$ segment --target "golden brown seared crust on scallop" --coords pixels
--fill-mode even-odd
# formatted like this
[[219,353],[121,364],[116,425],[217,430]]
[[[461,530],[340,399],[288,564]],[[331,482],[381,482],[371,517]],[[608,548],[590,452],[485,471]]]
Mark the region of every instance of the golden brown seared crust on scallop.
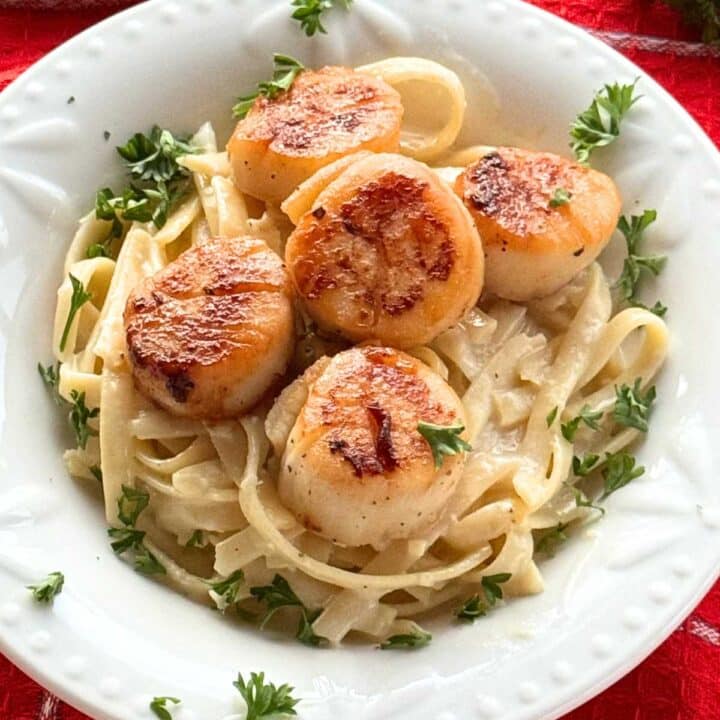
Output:
[[481,243],[471,218],[443,181],[437,178],[426,166],[401,156],[383,154],[362,157],[319,193],[312,208],[300,220],[286,247],[286,262],[307,311],[320,326],[355,341],[373,339],[402,348],[427,342],[460,319],[478,299],[482,286],[483,264]]
[[[607,243],[617,223],[621,203],[617,188],[608,176],[556,155],[505,147],[501,147],[474,162],[456,181],[456,191],[470,211],[481,235],[486,256],[486,289],[502,297],[521,301],[551,293],[563,286],[594,260]],[[571,194],[569,203],[554,206],[550,203],[559,188]]]
[[235,239],[215,238],[189,250],[133,291],[127,302],[124,317],[129,355],[137,387],[157,403],[178,415],[207,418],[236,416],[252,407],[285,370],[292,351],[293,339],[292,288],[281,260],[260,240],[248,237]]
[[362,150],[377,152],[398,150],[403,109],[400,95],[381,79],[342,67],[326,67],[316,71],[307,70],[299,75],[289,91],[271,100],[264,97],[258,98],[249,114],[239,122],[228,146],[235,182],[240,190],[261,199],[279,204],[302,182],[319,169],[345,155]]
[[441,378],[415,358],[390,348],[368,346],[345,351],[334,357],[312,385],[306,402],[294,426],[285,452],[279,487],[282,499],[307,526],[332,539],[351,545],[370,544],[380,547],[392,539],[411,536],[432,524],[453,492],[464,462],[462,455],[447,458],[440,470],[436,470],[430,446],[417,429],[420,420],[442,425],[465,421],[462,405],[453,391]]

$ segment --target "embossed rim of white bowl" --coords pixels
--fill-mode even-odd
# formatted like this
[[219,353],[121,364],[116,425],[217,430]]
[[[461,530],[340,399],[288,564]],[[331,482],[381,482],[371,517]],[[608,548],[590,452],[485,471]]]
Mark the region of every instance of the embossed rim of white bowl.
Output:
[[[663,629],[637,630],[641,639],[614,656],[608,643],[614,636],[600,632],[593,638],[594,664],[590,673],[579,683],[541,687],[531,675],[510,679],[517,682],[519,692],[514,705],[506,706],[504,717],[555,717],[583,702],[615,681],[654,649],[699,600],[711,585],[720,570],[719,550],[714,558],[708,555],[702,572],[691,572],[693,555],[687,554],[675,566],[670,561],[657,568],[657,572],[671,572],[674,566],[678,578],[686,577],[684,588],[670,597],[667,584],[656,578],[648,587],[650,602],[655,604],[655,616],[663,618]],[[581,49],[630,75],[642,75],[644,90],[660,108],[668,110],[672,121],[697,148],[697,152],[713,169],[705,187],[720,188],[720,160],[713,145],[681,107],[663,90],[629,62],[582,31],[533,7],[511,0],[491,1],[476,10],[487,18],[512,13],[517,22],[524,21],[526,29],[547,37],[557,35],[556,47],[571,55]],[[112,676],[107,676],[94,687],[73,682],[64,677],[59,666],[46,664],[34,652],[50,642],[49,629],[61,636],[68,628],[62,627],[62,613],[40,613],[13,602],[6,602],[0,608],[8,616],[17,611],[23,619],[32,621],[33,627],[29,644],[22,632],[15,633],[0,620],[0,648],[18,665],[53,691],[87,712],[106,717],[124,717],[110,701],[116,694]],[[36,101],[46,74],[65,59],[85,48],[89,57],[102,58],[105,38],[109,41],[124,27],[130,36],[144,22],[151,23],[161,15],[163,23],[185,23],[180,6],[170,0],[156,0],[127,10],[86,31],[46,57],[17,80],[0,97],[0,120],[15,121],[17,109]],[[240,2],[218,0],[214,2],[195,2],[193,7],[221,13],[235,5],[233,12],[237,13]],[[477,717],[491,716],[493,707],[491,700],[477,698]],[[415,708],[416,716],[439,718],[453,716],[434,711],[429,702],[427,710]],[[384,4],[390,9],[412,9],[411,0],[393,0]],[[437,6],[469,10],[471,2],[447,0]],[[428,654],[418,654],[411,662],[422,672],[427,672]],[[628,630],[643,617],[630,612],[624,625]],[[572,665],[556,665],[557,677],[566,677]],[[138,709],[147,696],[140,695],[134,704],[135,716],[144,717]],[[462,687],[467,698],[477,688],[468,681]],[[285,0],[277,0],[272,8],[287,11]],[[76,65],[80,71],[90,71],[89,59]],[[309,713],[322,717],[322,702]],[[91,651],[86,662],[107,661],[105,657],[94,658]],[[0,569],[0,585],[11,577]],[[196,715],[187,712],[177,717],[190,719]],[[714,195],[708,190],[711,213]],[[282,677],[280,681],[292,681],[292,677]]]

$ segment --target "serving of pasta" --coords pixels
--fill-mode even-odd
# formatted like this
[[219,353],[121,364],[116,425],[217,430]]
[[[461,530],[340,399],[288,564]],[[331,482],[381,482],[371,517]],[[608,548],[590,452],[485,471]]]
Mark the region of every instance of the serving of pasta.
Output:
[[[83,218],[68,251],[56,309],[53,344],[59,365],[41,371],[70,407],[78,445],[64,454],[71,475],[101,482],[112,547],[141,571],[227,613],[292,627],[298,639],[310,645],[338,644],[352,636],[391,647],[417,647],[430,641],[418,623],[430,615],[471,620],[488,612],[500,599],[541,592],[540,560],[572,527],[601,517],[602,499],[643,473],[626,449],[645,432],[655,394],[652,382],[664,362],[669,337],[661,305],[645,309],[634,294],[641,275],[659,271],[660,258],[639,253],[639,241],[652,216],[621,218],[621,194],[608,176],[588,166],[590,150],[574,132],[576,162],[553,154],[509,147],[456,147],[466,111],[464,86],[452,71],[425,58],[391,58],[358,68],[307,69],[290,57],[276,56],[276,77],[237,105],[238,125],[223,151],[209,122],[185,140],[157,128],[119,148],[134,182],[125,194],[101,190],[95,211]],[[609,280],[596,260],[618,226],[630,250],[619,284]],[[632,86],[606,86],[609,104],[615,92],[630,93],[616,121],[631,107]],[[442,108],[421,99],[443,95]]]

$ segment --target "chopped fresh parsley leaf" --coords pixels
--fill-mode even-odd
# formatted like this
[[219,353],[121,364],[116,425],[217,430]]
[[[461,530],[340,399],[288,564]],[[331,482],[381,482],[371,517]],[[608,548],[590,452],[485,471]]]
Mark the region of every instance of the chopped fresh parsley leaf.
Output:
[[[631,216],[629,221],[623,215],[618,222],[618,228],[624,236],[628,253],[624,263],[622,272],[616,284],[620,291],[623,300],[635,305],[641,305],[636,300],[636,295],[643,270],[657,277],[666,264],[667,257],[657,255],[641,255],[640,246],[645,231],[657,218],[656,210],[645,210],[641,216]],[[661,303],[656,303],[653,311],[657,314],[664,314],[668,309]]]
[[474,622],[478,617],[485,616],[488,611],[488,607],[485,602],[482,601],[479,594],[476,594],[468,599],[455,613],[458,619],[470,622]]
[[85,449],[88,441],[91,436],[97,436],[99,431],[89,426],[89,420],[96,418],[99,414],[99,408],[88,409],[85,403],[85,391],[80,393],[74,389],[70,393],[72,402],[70,413],[70,421],[75,434],[77,444],[81,449]]
[[584,477],[588,475],[596,465],[599,459],[598,454],[588,453],[582,459],[577,456],[574,456],[572,462],[573,473],[579,477]]
[[62,335],[59,347],[61,352],[65,350],[66,345],[69,333],[76,315],[80,308],[91,299],[92,295],[86,291],[83,283],[70,273],[69,276],[72,288],[70,307]]
[[62,406],[66,401],[59,395],[60,369],[61,363],[58,362],[54,365],[50,365],[46,367],[39,363],[37,367],[40,375],[44,383],[52,392],[54,401],[57,405]]
[[589,405],[584,405],[580,411],[580,414],[573,419],[561,425],[561,431],[564,438],[569,442],[574,442],[575,436],[579,428],[581,422],[593,430],[601,430],[597,422],[604,414],[600,411],[592,411]]
[[432,634],[424,631],[418,627],[415,631],[411,633],[396,634],[388,638],[379,645],[382,650],[399,649],[414,649],[424,647],[430,644],[432,638]]
[[466,429],[460,422],[453,425],[443,426],[420,421],[417,427],[418,432],[425,438],[431,449],[434,459],[435,467],[439,469],[442,465],[444,461],[444,456],[449,456],[457,454],[461,452],[468,452],[472,450],[472,446],[459,436]]
[[67,103],[69,105],[75,103],[76,99],[74,96],[70,96],[69,98],[68,96]]
[[619,136],[621,123],[625,115],[640,97],[633,97],[637,80],[629,85],[607,84],[595,96],[589,108],[578,116],[571,126],[570,134],[571,138],[571,148],[578,162],[585,165],[589,164],[591,154],[599,147],[607,146]]
[[86,257],[89,259],[100,257],[110,257],[109,252],[105,245],[98,243],[94,243],[88,247],[86,253]]
[[662,318],[666,315],[668,308],[661,301],[657,301],[652,307],[649,307],[644,304],[636,300],[632,302],[633,306],[648,310],[657,316]]
[[220,581],[208,583],[211,589],[211,596],[220,610],[224,612],[230,606],[236,603],[238,594],[245,579],[243,570],[237,570],[228,577]]
[[644,432],[648,432],[648,422],[651,411],[652,405],[656,398],[656,391],[654,386],[650,387],[643,395],[641,388],[641,379],[637,377],[632,388],[624,384],[620,388],[616,387],[616,401],[613,412],[613,418],[618,424],[628,427],[632,427]]
[[556,208],[565,205],[569,203],[572,197],[572,193],[571,193],[564,188],[560,187],[555,190],[549,202],[549,206],[552,208]]
[[111,132],[106,130],[103,133],[104,140],[107,141],[109,140],[111,136]]
[[260,602],[267,604],[267,610],[260,626],[261,630],[279,609],[285,607],[296,607],[300,609],[300,618],[295,638],[306,645],[318,646],[327,642],[326,638],[316,635],[312,629],[312,624],[320,614],[321,610],[311,611],[307,609],[294,592],[286,580],[276,573],[271,585],[251,587],[250,594]]
[[258,720],[272,716],[293,716],[297,714],[294,708],[299,701],[293,698],[291,694],[295,689],[287,684],[277,687],[271,683],[265,683],[264,673],[257,674],[253,672],[247,684],[242,675],[238,673],[238,680],[232,683],[245,701],[247,708],[246,720]]
[[587,508],[597,510],[604,516],[606,510],[602,507],[595,504],[578,488],[574,486],[570,486],[574,494],[576,505],[579,508]]
[[205,546],[203,535],[203,530],[195,530],[186,543],[185,547],[189,548],[196,547],[200,548]]
[[483,577],[481,583],[484,594],[489,607],[493,607],[499,599],[503,599],[503,592],[500,585],[510,580],[512,576],[510,573],[502,573]]
[[628,484],[633,480],[644,474],[645,470],[643,466],[636,466],[636,459],[631,455],[625,452],[619,452],[617,453],[606,453],[605,461],[606,465],[602,472],[604,483],[604,492],[600,499],[602,501],[621,488]]
[[257,89],[254,93],[239,98],[233,109],[234,117],[243,119],[249,113],[258,97],[262,96],[270,100],[289,90],[298,75],[305,70],[305,66],[299,61],[287,55],[274,54],[274,70],[272,80],[259,83]]
[[547,428],[551,427],[555,420],[557,416],[558,412],[558,406],[555,406],[548,414],[546,417]]
[[336,4],[340,4],[349,10],[353,0],[292,0],[292,6],[296,8],[291,17],[300,22],[302,29],[308,37],[314,36],[317,32],[326,33],[326,30],[321,21],[321,17],[322,13],[331,8]]
[[52,602],[54,598],[62,592],[65,579],[62,572],[52,572],[40,584],[27,586],[27,589],[31,590],[34,600],[40,603],[44,603],[48,604]]
[[131,549],[139,549],[145,536],[145,532],[132,528],[125,527],[121,528],[108,528],[108,536],[113,539],[111,547],[115,553],[119,555]]
[[142,543],[136,549],[134,562],[134,566],[137,571],[147,575],[166,574],[166,569],[152,552]]
[[683,13],[684,20],[687,24],[697,26],[702,29],[702,41],[719,47],[720,43],[720,0],[662,0],[668,5]]
[[566,531],[570,523],[559,523],[556,527],[545,532],[537,542],[535,546],[535,551],[553,558],[559,545],[565,542],[568,538]]
[[126,485],[122,485],[122,495],[117,499],[118,514],[118,518],[124,525],[133,527],[136,523],[139,516],[147,507],[149,503],[149,494]]
[[140,180],[156,183],[173,181],[180,176],[186,176],[188,171],[178,165],[177,159],[182,156],[195,153],[196,149],[190,144],[188,138],[176,137],[168,130],[155,125],[151,130],[149,135],[142,133],[137,133],[130,138],[125,145],[117,147],[117,151],[126,162],[131,174]]
[[94,465],[88,468],[90,472],[102,486],[103,480],[103,476],[101,468],[99,465]]
[[176,705],[181,703],[180,699],[172,697],[162,696],[164,697],[155,697],[150,704],[150,708],[157,718],[161,720],[172,720],[172,716],[170,712],[167,708],[167,703],[170,702]]

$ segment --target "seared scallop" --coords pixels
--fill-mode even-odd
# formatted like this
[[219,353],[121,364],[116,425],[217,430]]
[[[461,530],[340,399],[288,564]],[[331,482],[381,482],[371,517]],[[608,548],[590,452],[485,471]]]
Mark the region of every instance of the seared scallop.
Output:
[[555,292],[596,259],[609,240],[618,220],[622,201],[614,183],[607,175],[553,154],[502,147],[493,150],[468,167],[455,183],[456,191],[472,214],[482,238],[486,259],[485,286],[488,291],[506,299],[522,302]]
[[305,70],[297,78],[289,91],[271,99],[259,97],[248,115],[239,122],[228,144],[228,151],[236,186],[243,192],[271,203],[280,204],[301,183],[322,167],[348,154],[363,150],[375,152],[396,151],[399,147],[403,109],[399,93],[380,78],[343,67],[326,67],[316,71]]
[[[286,246],[286,263],[307,313],[325,330],[338,333],[353,341],[374,340],[403,349],[427,342],[462,318],[478,299],[483,284],[483,256],[481,242],[470,215],[449,187],[424,164],[396,154],[363,155],[327,184],[300,219]],[[333,176],[329,167],[323,173]]]
[[215,238],[189,250],[134,290],[127,301],[124,317],[128,350],[136,385],[143,393],[174,414],[199,418],[224,418],[242,414],[258,402],[285,371],[293,352],[294,324],[291,283],[280,258],[261,240],[248,237],[235,238]]
[[393,540],[420,536],[438,517],[454,491],[464,465],[464,454],[446,456],[441,467],[436,468],[430,446],[418,430],[420,420],[444,426],[465,421],[464,410],[458,397],[442,378],[418,360],[400,351],[384,347],[367,346],[350,349],[334,356],[321,373],[311,384],[307,399],[292,429],[283,458],[279,486],[281,500],[307,528],[338,543],[353,546],[368,544],[380,549]]

